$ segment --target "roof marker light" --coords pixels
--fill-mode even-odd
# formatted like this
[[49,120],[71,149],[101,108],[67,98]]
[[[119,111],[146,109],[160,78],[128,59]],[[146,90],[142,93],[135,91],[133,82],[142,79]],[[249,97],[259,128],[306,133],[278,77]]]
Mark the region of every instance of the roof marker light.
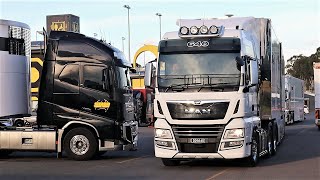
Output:
[[189,28],[188,28],[184,26],[183,25],[180,29],[180,34],[183,35],[188,35],[189,33]]
[[208,32],[208,27],[204,25],[203,24],[200,28],[200,33],[203,34],[207,34]]
[[218,27],[217,27],[214,25],[213,24],[210,28],[210,33],[213,34],[217,34],[218,32]]
[[199,29],[195,26],[191,26],[190,31],[192,35],[194,35],[198,34]]

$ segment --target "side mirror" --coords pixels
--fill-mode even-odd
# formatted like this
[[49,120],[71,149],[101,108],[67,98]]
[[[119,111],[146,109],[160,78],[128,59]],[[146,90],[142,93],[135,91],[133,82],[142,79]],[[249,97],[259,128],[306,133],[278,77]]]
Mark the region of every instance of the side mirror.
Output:
[[251,86],[257,85],[259,83],[258,66],[258,61],[254,60],[250,60],[250,82]]
[[145,72],[144,83],[146,87],[151,87],[152,85],[152,73],[153,67],[152,63],[147,63],[145,67]]
[[238,66],[243,66],[244,65],[244,61],[241,57],[237,56],[235,59],[236,61]]

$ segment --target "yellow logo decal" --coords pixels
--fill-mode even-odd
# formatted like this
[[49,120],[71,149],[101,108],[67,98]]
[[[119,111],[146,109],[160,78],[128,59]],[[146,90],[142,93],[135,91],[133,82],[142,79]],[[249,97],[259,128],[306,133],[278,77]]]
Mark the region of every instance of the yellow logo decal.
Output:
[[56,31],[66,31],[66,25],[65,21],[61,21],[63,22],[52,22],[51,27],[50,25],[51,29],[51,30]]
[[95,110],[103,110],[107,111],[109,108],[111,104],[106,100],[100,101],[100,100],[96,102],[95,101],[94,106]]

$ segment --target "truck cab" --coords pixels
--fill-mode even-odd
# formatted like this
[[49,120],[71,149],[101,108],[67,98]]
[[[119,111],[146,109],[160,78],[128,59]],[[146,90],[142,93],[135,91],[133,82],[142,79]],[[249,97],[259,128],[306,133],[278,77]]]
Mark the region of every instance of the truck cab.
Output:
[[[99,40],[77,33],[69,32],[51,31],[46,46],[47,46],[43,66],[40,83],[38,107],[37,112],[37,127],[21,128],[11,128],[9,132],[18,134],[15,139],[9,139],[16,142],[14,147],[12,144],[6,145],[1,144],[1,148],[9,150],[20,149],[57,151],[59,155],[64,150],[69,158],[80,160],[86,160],[92,158],[98,151],[136,149],[138,137],[137,131],[138,125],[134,118],[134,112],[133,97],[129,73],[129,69],[131,65],[125,58],[122,52],[116,48]],[[6,140],[11,135],[0,131],[0,135],[1,139]],[[29,133],[20,133],[25,131]]]
[[[154,106],[155,126],[155,155],[162,159],[163,164],[167,166],[178,165],[180,161],[194,159],[228,159],[245,158],[251,165],[255,165],[259,157],[266,154],[274,154],[276,150],[276,145],[283,136],[284,128],[284,121],[281,117],[281,57],[271,62],[271,51],[270,20],[249,17],[245,18],[177,20],[179,31],[169,32],[164,35],[163,40],[159,42],[159,53],[157,69]],[[146,85],[151,83],[150,78],[146,78]],[[275,75],[271,77],[272,71]]]

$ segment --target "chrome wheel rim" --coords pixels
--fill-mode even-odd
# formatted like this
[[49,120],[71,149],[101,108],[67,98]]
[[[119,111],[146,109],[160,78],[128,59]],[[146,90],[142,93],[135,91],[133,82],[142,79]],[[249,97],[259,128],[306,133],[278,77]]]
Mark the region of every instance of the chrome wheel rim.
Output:
[[73,153],[77,155],[83,155],[87,153],[89,149],[90,144],[88,138],[83,135],[75,135],[70,141],[70,148]]
[[252,143],[252,157],[254,161],[257,161],[257,151],[258,153],[257,148],[257,144],[256,140],[253,140]]
[[275,153],[277,150],[277,143],[275,139],[273,142],[273,149]]

